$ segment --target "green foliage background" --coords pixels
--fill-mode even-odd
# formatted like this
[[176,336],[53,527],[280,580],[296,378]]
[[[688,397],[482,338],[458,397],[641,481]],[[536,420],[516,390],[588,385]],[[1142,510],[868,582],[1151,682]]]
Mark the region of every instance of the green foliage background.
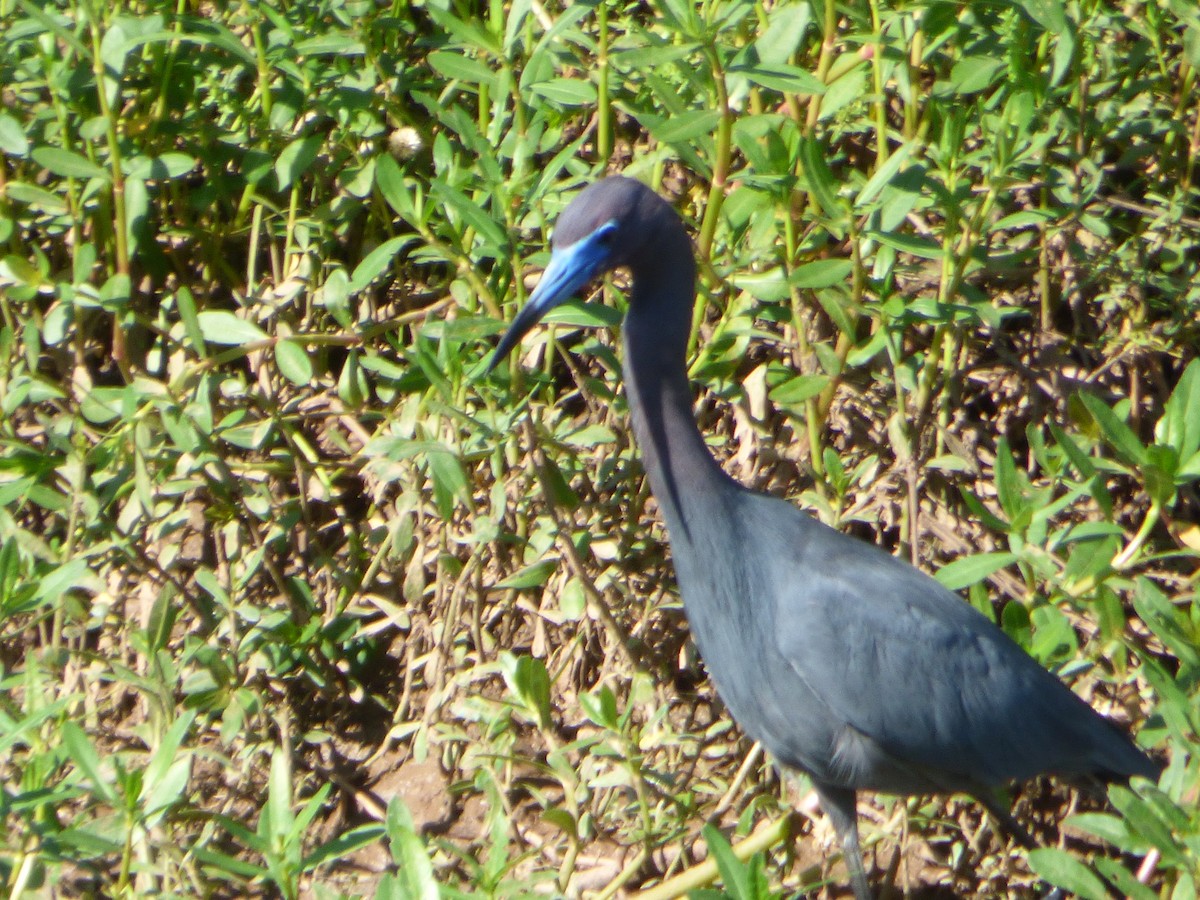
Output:
[[663,541],[629,435],[611,331],[619,326],[620,285],[564,310],[493,378],[483,376],[490,339],[523,300],[555,216],[578,186],[620,169],[669,194],[693,227],[703,275],[691,364],[701,424],[730,472],[935,570],[1169,765],[1159,785],[1122,789],[1072,815],[1066,790],[1031,788],[1017,810],[1049,845],[1028,858],[978,829],[979,812],[955,800],[880,800],[865,837],[885,869],[907,814],[928,845],[904,865],[910,887],[941,884],[978,897],[1025,890],[1036,874],[1089,898],[1103,896],[1099,871],[1133,897],[1194,897],[1200,850],[1198,733],[1200,502],[1200,118],[1200,14],[1191,0],[946,2],[568,4],[326,1],[289,4],[0,0],[0,819],[0,879],[8,896],[521,896],[535,892],[606,895],[672,878],[711,848],[732,897],[815,890],[841,876],[822,831],[775,844],[744,869],[707,821],[740,835],[786,808],[775,774],[728,722],[690,651]]

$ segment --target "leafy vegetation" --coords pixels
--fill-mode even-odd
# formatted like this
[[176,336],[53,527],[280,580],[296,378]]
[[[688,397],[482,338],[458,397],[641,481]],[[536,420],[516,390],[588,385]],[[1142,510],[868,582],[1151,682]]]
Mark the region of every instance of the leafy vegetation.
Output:
[[727,846],[789,806],[774,772],[729,723],[689,646],[664,544],[630,439],[613,332],[622,300],[618,282],[526,340],[523,358],[485,378],[487,350],[545,258],[546,230],[575,188],[606,171],[624,170],[670,195],[693,224],[703,279],[691,365],[702,426],[731,473],[934,570],[1169,765],[1159,784],[1112,789],[1109,807],[1044,784],[1024,791],[1017,813],[1047,844],[1025,860],[959,799],[877,800],[864,840],[905,885],[948,885],[972,897],[1019,892],[1038,875],[1089,898],[1102,896],[1101,874],[1134,898],[1194,896],[1200,861],[1200,602],[1200,361],[1200,15],[1191,0],[948,2],[565,4],[320,0],[286,5],[3,0],[0,132],[0,877],[7,895],[407,897],[614,893],[665,882],[711,851],[731,897],[828,891],[843,874],[821,823],[742,864]]

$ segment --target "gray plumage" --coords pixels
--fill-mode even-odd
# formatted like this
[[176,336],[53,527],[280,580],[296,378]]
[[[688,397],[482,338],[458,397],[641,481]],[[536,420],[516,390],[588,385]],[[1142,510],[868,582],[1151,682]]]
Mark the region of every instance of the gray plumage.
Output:
[[843,843],[857,900],[870,898],[857,838],[854,792],[868,790],[905,795],[962,792],[976,797],[1025,843],[1032,843],[995,797],[998,787],[1048,772],[1087,782],[1157,776],[1158,767],[1123,734],[1038,664],[987,618],[925,574],[873,546],[835,532],[786,502],[745,488],[721,471],[696,428],[684,361],[694,298],[695,264],[689,239],[674,209],[640,182],[613,176],[586,187],[563,212],[554,235],[552,260],[539,285],[496,349],[493,366],[551,309],[606,270],[627,267],[633,278],[624,331],[624,371],[629,403],[651,486],[662,510],[691,632],[722,698],[744,731],[762,743],[782,765],[808,773]]

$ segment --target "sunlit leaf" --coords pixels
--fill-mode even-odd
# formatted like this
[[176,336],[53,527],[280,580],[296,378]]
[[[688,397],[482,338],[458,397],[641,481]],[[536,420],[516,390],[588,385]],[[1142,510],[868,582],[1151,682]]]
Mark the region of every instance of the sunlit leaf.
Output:
[[222,345],[242,345],[268,339],[266,333],[257,325],[226,310],[207,310],[197,313],[197,320],[202,335],[207,342]]

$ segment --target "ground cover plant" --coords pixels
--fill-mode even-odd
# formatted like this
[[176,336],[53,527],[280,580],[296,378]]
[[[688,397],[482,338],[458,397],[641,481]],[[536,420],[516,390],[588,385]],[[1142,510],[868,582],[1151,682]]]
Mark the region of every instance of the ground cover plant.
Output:
[[[1046,845],[1026,856],[960,799],[869,799],[862,827],[877,866],[914,894],[1023,895],[1042,877],[1087,898],[1104,896],[1100,873],[1132,897],[1194,897],[1200,860],[1200,608],[1196,596],[1200,556],[1200,90],[1200,14],[1192,2],[945,2],[572,4],[318,1],[288,5],[0,1],[0,879],[8,896],[608,896],[661,886],[707,855],[727,896],[836,896],[843,872],[825,825],[785,814],[794,798],[726,716],[690,647],[661,532],[631,441],[618,374],[619,279],[525,340],[520,358],[486,378],[487,352],[546,258],[547,226],[577,188],[605,171],[626,171],[667,194],[693,226],[702,279],[691,365],[700,422],[729,473],[933,570],[1168,765],[1159,785],[1112,789],[1106,803],[1045,783],[1022,791],[1016,814]],[[798,832],[739,862],[727,843],[782,822]]]

